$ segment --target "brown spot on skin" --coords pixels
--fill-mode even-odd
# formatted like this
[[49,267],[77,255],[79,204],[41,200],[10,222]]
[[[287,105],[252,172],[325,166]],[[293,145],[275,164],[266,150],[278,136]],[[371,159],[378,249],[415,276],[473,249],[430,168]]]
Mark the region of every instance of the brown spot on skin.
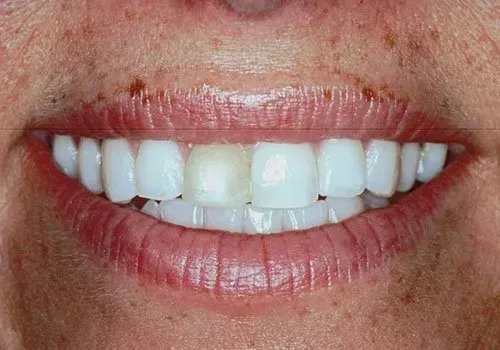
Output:
[[435,42],[437,42],[439,38],[439,33],[437,29],[432,29],[431,31],[430,29],[429,35],[431,39]]
[[99,101],[101,101],[105,99],[105,96],[103,92],[98,92],[96,96],[96,100]]
[[145,85],[143,81],[137,78],[129,85],[128,90],[129,92],[131,97],[133,97],[137,95],[142,93],[145,87]]
[[362,93],[366,100],[368,101],[372,101],[375,99],[376,95],[374,91],[369,87],[366,87],[366,86],[362,88]]
[[407,293],[401,298],[403,299],[401,299],[403,303],[407,305],[410,304],[414,303],[415,302],[412,294],[408,293]]
[[393,49],[396,44],[397,36],[390,30],[388,30],[384,37],[384,42],[385,46],[389,48],[389,49]]
[[126,19],[130,20],[136,18],[137,18],[137,13],[135,11],[128,9],[126,9],[124,15]]
[[325,100],[330,101],[332,100],[332,93],[331,89],[327,88],[326,87],[323,91],[323,96]]

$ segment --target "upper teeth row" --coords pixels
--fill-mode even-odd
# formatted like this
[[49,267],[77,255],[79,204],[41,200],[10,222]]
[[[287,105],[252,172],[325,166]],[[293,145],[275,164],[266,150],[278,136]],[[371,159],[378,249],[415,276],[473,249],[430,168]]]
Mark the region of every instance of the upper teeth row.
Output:
[[141,141],[135,153],[133,144],[124,139],[105,139],[100,146],[98,139],[81,138],[78,145],[71,136],[55,135],[53,143],[53,158],[68,176],[79,179],[93,193],[105,193],[112,202],[126,203],[136,196],[158,200],[169,200],[182,195],[183,199],[196,205],[235,208],[250,202],[256,207],[273,208],[294,208],[305,207],[317,201],[318,195],[332,197],[356,197],[366,190],[380,197],[390,197],[397,191],[409,191],[417,180],[424,183],[436,176],[444,167],[447,151],[447,144],[424,143],[421,147],[418,143],[404,143],[382,140],[373,140],[363,145],[360,140],[342,139],[329,139],[316,144],[305,143],[293,144],[260,142],[251,146],[229,144],[188,146],[171,141],[147,140]]

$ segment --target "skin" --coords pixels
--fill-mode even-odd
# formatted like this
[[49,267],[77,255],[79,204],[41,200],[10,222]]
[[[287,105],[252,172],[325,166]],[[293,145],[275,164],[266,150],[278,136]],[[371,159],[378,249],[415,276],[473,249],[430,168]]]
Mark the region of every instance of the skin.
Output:
[[[361,1],[273,2],[266,7],[265,1],[198,2],[192,1],[50,1],[0,2],[0,227],[0,348],[91,348],[156,347],[179,348],[397,348],[499,348],[500,325],[500,189],[499,47],[499,8],[489,1]],[[261,300],[246,308],[244,299],[233,305],[196,303],[171,290],[143,285],[135,278],[102,266],[59,225],[25,163],[24,132],[33,122],[61,115],[65,108],[77,105],[79,101],[106,98],[126,89],[137,77],[153,90],[166,84],[185,88],[207,84],[225,90],[245,91],[303,84],[339,84],[341,75],[362,87],[377,90],[388,89],[417,105],[425,113],[439,113],[456,127],[471,129],[476,158],[467,175],[442,204],[446,211],[416,250],[399,256],[370,274],[345,285],[284,300]]]

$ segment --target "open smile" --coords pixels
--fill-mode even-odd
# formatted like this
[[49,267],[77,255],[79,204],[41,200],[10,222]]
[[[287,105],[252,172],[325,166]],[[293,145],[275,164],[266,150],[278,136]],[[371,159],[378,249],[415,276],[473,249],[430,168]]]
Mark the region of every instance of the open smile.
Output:
[[40,142],[40,137],[29,139],[29,153],[42,188],[53,199],[56,216],[81,242],[106,262],[148,281],[173,287],[230,296],[275,294],[290,295],[332,286],[340,282],[349,282],[361,273],[371,271],[391,257],[416,247],[422,236],[433,233],[433,224],[447,208],[443,206],[450,191],[460,183],[472,158],[466,132],[453,130],[438,117],[424,116],[406,102],[395,98],[392,93],[361,90],[351,87],[334,88],[314,87],[286,88],[265,92],[224,92],[206,86],[189,91],[165,90],[151,93],[137,80],[130,89],[112,100],[88,102],[62,118],[35,127],[47,142]]

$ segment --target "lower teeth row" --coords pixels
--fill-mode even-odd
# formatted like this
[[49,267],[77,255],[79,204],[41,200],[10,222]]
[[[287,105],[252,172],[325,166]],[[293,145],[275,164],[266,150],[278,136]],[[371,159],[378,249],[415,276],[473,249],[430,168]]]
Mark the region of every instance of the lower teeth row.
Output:
[[249,205],[237,208],[228,208],[206,207],[191,204],[182,199],[177,199],[159,202],[151,200],[145,203],[141,211],[146,214],[167,222],[185,227],[227,231],[236,233],[259,234],[268,234],[307,229],[330,223],[338,223],[364,211],[369,207],[360,196],[350,198],[336,198],[332,197],[317,201],[311,205],[303,208],[281,209],[261,208]]
[[[95,194],[105,193],[109,200],[121,204],[128,203],[137,196],[149,199],[142,211],[168,222],[188,227],[225,230],[233,232],[270,233],[304,229],[340,221],[363,211],[366,207],[383,206],[396,191],[405,192],[413,188],[416,181],[425,182],[436,176],[444,167],[448,146],[444,144],[426,143],[422,144],[375,140],[366,143],[349,139],[328,139],[316,144],[292,144],[260,142],[252,146],[234,144],[206,145],[191,145],[159,140],[129,141],[122,139],[99,140],[83,138],[76,142],[72,136],[56,135],[53,141],[53,156],[55,161],[68,176],[79,179],[82,184]],[[327,199],[318,201],[318,197]]]

